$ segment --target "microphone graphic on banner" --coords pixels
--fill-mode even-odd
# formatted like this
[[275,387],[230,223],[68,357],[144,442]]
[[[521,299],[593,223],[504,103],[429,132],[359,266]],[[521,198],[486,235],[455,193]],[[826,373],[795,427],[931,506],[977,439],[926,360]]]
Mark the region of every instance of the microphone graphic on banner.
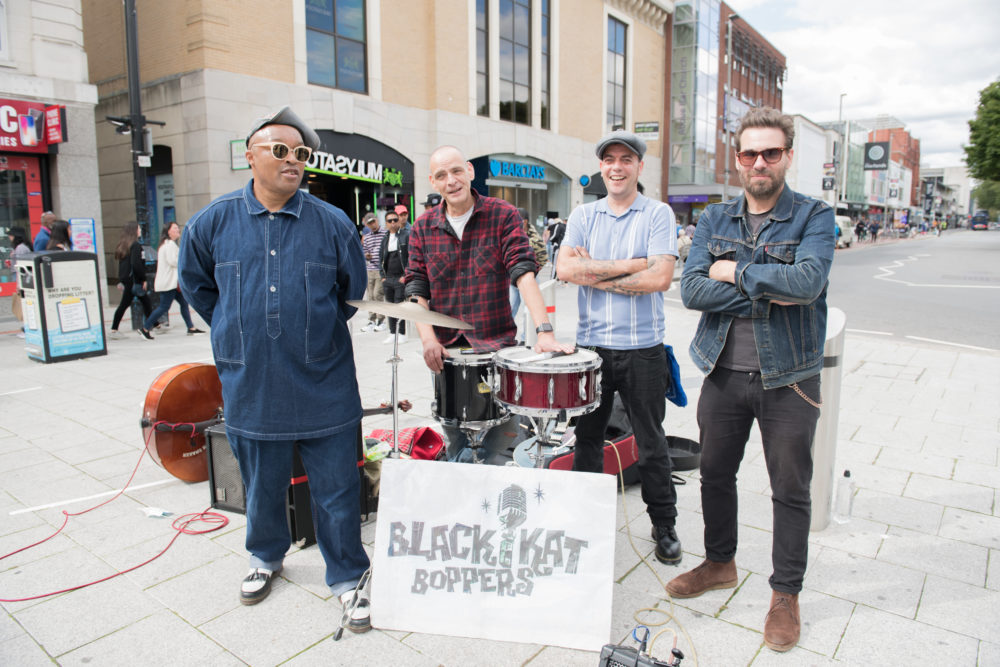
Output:
[[502,491],[498,499],[498,514],[500,521],[504,528],[500,545],[499,562],[502,567],[510,567],[512,563],[515,529],[526,520],[526,493],[522,487],[512,484]]

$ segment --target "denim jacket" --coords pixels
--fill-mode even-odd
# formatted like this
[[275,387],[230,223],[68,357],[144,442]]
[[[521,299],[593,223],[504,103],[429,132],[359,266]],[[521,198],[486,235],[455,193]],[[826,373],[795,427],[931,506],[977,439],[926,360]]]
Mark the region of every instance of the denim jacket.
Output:
[[211,344],[222,387],[227,429],[245,437],[267,440],[287,440],[323,437],[356,426],[362,415],[352,344],[346,321],[357,310],[345,301],[362,298],[368,279],[361,245],[354,225],[341,210],[298,190],[280,210],[272,214],[254,197],[252,180],[242,189],[218,198],[190,219],[182,236],[179,260],[179,282],[185,298],[211,326]]
[[[693,360],[706,376],[713,370],[721,352],[734,317],[751,318],[760,362],[763,386],[768,389],[789,385],[817,374],[822,369],[827,317],[826,292],[834,251],[834,215],[832,209],[821,201],[793,192],[786,184],[770,215],[754,238],[745,219],[746,201],[744,196],[708,207],[698,222],[681,281],[681,296],[686,307],[703,312],[689,351]],[[709,269],[715,260],[736,261],[735,284],[709,279]],[[791,302],[799,305],[781,306],[771,301]]]

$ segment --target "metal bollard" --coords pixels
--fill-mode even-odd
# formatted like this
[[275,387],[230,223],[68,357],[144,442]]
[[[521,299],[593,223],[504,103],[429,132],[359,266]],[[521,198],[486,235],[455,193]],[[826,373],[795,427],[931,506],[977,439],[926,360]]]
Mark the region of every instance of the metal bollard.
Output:
[[846,317],[844,312],[837,308],[828,308],[827,331],[824,349],[824,362],[821,378],[822,407],[812,448],[813,472],[810,490],[812,505],[810,531],[823,531],[830,521],[835,485],[835,463],[843,357]]
[[[559,282],[553,278],[544,282],[539,285],[550,323],[555,327],[556,323],[555,317],[556,305],[556,286]],[[525,334],[525,343],[528,348],[533,347],[537,340],[536,328],[526,305],[523,309],[523,316],[524,320],[522,323]]]

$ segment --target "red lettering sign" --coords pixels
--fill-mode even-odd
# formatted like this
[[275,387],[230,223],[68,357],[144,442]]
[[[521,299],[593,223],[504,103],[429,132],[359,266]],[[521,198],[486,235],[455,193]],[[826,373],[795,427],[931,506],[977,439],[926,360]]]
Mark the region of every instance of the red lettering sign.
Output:
[[57,144],[66,141],[65,105],[53,105],[45,108],[45,138],[47,144]]

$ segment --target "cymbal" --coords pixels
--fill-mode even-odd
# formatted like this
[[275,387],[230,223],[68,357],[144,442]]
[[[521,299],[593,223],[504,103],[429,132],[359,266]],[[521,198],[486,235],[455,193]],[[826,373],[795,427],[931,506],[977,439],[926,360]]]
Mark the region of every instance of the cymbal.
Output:
[[425,308],[415,302],[391,303],[382,301],[362,300],[350,300],[346,303],[361,309],[395,318],[409,320],[415,322],[461,330],[472,330],[473,326],[463,321]]

